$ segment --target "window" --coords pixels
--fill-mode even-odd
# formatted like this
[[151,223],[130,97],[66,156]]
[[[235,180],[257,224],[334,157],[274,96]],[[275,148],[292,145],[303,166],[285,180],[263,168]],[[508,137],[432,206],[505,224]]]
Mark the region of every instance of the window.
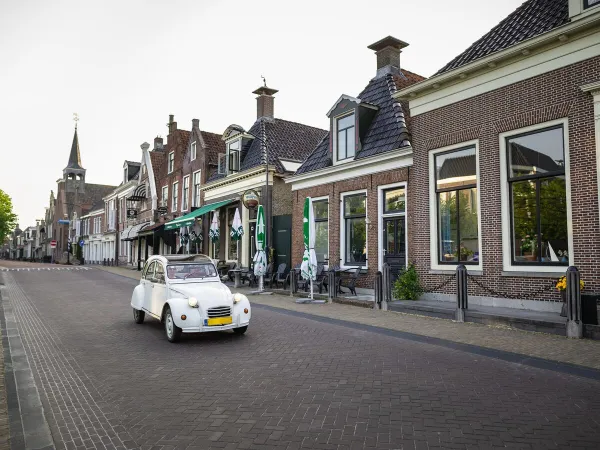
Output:
[[182,211],[186,211],[188,209],[189,193],[189,185],[190,177],[189,175],[183,178],[182,206]]
[[442,264],[447,263],[479,264],[479,223],[478,219],[476,150],[474,146],[435,154],[435,186],[437,210],[437,228],[438,262]]
[[583,0],[584,4],[584,9],[590,8],[594,6],[600,5],[600,0]]
[[238,241],[234,240],[231,236],[230,232],[232,228],[233,221],[235,214],[236,208],[230,208],[227,210],[228,224],[227,232],[228,236],[228,249],[227,260],[237,260],[238,255],[237,254],[237,250],[238,246],[237,245]]
[[193,202],[192,206],[197,207],[201,206],[200,205],[200,189],[201,177],[201,173],[202,172],[198,171],[193,174]]
[[336,152],[337,162],[346,159],[355,157],[355,114],[351,114],[336,120],[337,139],[336,142],[337,154]]
[[174,182],[172,188],[173,186],[172,195],[172,212],[176,212],[178,207],[178,188],[179,182]]
[[231,173],[240,171],[240,141],[238,140],[228,144],[228,171]]
[[367,253],[366,250],[367,241],[366,226],[366,193],[349,195],[343,197],[344,238],[344,263],[347,265],[365,265]]
[[509,189],[512,264],[523,265],[532,264],[541,265],[569,265],[569,255],[565,166],[564,133],[563,126],[557,126],[506,138],[507,177]]
[[384,191],[384,214],[402,213],[405,212],[405,206],[406,200],[404,187],[398,187],[400,188],[395,188]]
[[329,237],[328,228],[328,199],[319,200],[313,201],[313,211],[315,222],[315,251],[318,264],[329,264],[328,253]]
[[197,153],[196,141],[193,141],[191,145],[191,156],[190,160],[193,161],[196,159]]
[[174,152],[170,152],[169,154],[168,161],[168,173],[172,173],[174,169]]
[[161,206],[166,207],[168,206],[168,186],[163,186],[162,189],[162,195],[161,202]]

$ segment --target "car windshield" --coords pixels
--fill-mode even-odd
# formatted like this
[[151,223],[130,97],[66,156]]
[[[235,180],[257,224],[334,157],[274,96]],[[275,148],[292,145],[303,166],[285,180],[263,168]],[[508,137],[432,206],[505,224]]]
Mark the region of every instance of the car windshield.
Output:
[[171,264],[167,266],[167,277],[170,279],[193,279],[211,277],[216,277],[217,274],[213,264],[209,263],[183,263],[181,264]]

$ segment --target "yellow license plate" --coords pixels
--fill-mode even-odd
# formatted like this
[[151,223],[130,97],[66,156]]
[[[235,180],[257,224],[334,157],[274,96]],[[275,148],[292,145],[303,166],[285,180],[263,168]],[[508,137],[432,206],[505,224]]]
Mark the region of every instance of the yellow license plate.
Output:
[[210,318],[206,321],[208,326],[221,325],[225,325],[232,324],[232,318],[233,317],[229,316],[228,317]]

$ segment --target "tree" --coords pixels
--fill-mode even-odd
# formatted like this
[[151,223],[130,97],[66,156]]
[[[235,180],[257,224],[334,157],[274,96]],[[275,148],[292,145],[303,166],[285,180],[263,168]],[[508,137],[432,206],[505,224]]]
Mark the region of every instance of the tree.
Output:
[[17,216],[13,212],[12,201],[9,195],[0,189],[0,243],[5,241],[6,237],[16,228],[17,222]]

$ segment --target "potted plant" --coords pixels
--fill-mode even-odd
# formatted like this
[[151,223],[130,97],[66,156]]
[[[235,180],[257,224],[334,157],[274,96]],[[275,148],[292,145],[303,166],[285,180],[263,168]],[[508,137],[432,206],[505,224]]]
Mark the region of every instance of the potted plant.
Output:
[[[566,276],[562,276],[557,282],[555,286],[561,295],[562,302],[566,302],[566,293],[567,281]],[[584,281],[580,278],[580,289],[583,290],[585,285]]]

